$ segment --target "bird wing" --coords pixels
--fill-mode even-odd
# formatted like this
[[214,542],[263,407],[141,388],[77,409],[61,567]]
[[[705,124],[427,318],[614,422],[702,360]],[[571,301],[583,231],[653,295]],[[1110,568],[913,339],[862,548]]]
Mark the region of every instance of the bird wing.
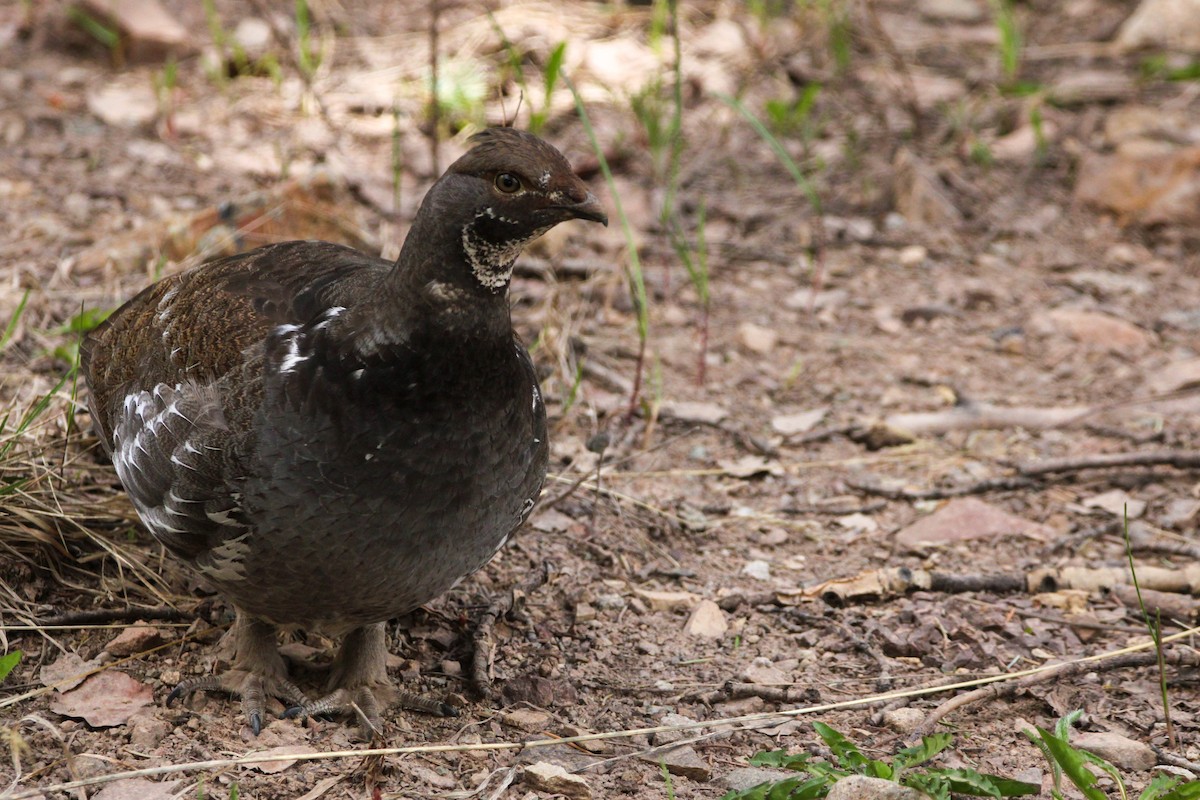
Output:
[[251,422],[262,393],[264,344],[279,330],[306,324],[338,305],[350,305],[370,292],[392,264],[342,246],[319,242],[287,242],[212,261],[152,285],[121,307],[85,339],[81,354],[94,425],[144,523],[168,548],[191,561],[202,557],[219,573],[223,560],[235,563],[242,536],[250,529],[240,513],[238,485],[253,438]]

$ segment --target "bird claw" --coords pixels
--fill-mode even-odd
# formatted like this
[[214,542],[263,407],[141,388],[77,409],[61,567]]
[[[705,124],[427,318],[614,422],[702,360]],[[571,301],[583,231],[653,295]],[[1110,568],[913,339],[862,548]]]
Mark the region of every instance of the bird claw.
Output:
[[309,703],[306,694],[286,678],[272,678],[244,670],[234,669],[219,675],[199,676],[182,681],[173,688],[166,698],[166,706],[171,707],[175,701],[188,698],[197,691],[218,691],[241,698],[245,717],[255,736],[259,735],[263,727],[265,701],[267,697],[279,698],[295,706],[303,706]]

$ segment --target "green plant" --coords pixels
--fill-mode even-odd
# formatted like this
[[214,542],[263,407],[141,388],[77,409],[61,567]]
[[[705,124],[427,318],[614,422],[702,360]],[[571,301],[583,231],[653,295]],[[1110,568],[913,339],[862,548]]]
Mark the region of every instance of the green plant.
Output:
[[1194,60],[1182,65],[1173,65],[1166,54],[1155,54],[1145,58],[1140,65],[1140,70],[1144,79],[1153,80],[1180,81],[1187,81],[1200,80],[1200,60]]
[[310,83],[322,60],[319,50],[314,50],[312,43],[311,15],[307,0],[295,0],[295,17],[298,45],[297,62],[306,83]]
[[23,653],[19,650],[15,650],[0,656],[0,682],[3,682],[21,660]]
[[673,784],[673,780],[671,775],[664,760],[659,761],[660,772],[663,778],[668,800],[675,800],[676,796]]
[[567,41],[560,42],[551,52],[542,69],[542,100],[540,106],[536,108],[532,105],[531,93],[524,75],[523,64],[524,57],[508,38],[490,10],[488,16],[494,30],[500,39],[508,60],[508,66],[521,89],[521,97],[531,104],[528,130],[536,135],[540,135],[548,122],[552,96],[560,78],[565,57]]
[[730,791],[721,800],[809,800],[826,796],[833,784],[842,778],[855,774],[888,780],[922,791],[939,800],[948,800],[952,792],[961,795],[998,798],[1036,794],[1041,789],[1037,785],[982,773],[970,769],[930,767],[925,765],[949,747],[953,740],[952,734],[941,733],[923,737],[920,744],[899,750],[889,762],[871,759],[841,733],[822,723],[814,723],[815,730],[831,752],[830,761],[814,760],[809,753],[789,754],[785,751],[760,752],[749,761],[752,765],[790,769],[805,773],[773,784],[766,783],[741,791]]
[[636,315],[639,346],[635,367],[635,373],[627,415],[631,416],[636,408],[641,389],[649,330],[648,298],[635,235],[621,202],[610,167],[594,131],[581,97],[565,72],[561,78],[572,94],[576,108],[588,139],[596,155],[615,207],[627,245],[627,259],[625,265],[626,278]]
[[1013,0],[992,0],[993,11],[998,34],[998,50],[1005,84],[1015,84],[1020,68],[1023,43],[1023,37],[1014,11]]
[[1174,750],[1178,745],[1172,720],[1162,638],[1161,618],[1157,609],[1153,620],[1147,611],[1140,586],[1133,554],[1129,530],[1128,507],[1123,508],[1123,533],[1129,567],[1143,621],[1152,639],[1157,659],[1158,680],[1166,730],[1170,745]]
[[820,0],[820,7],[828,29],[828,37],[830,49],[838,73],[844,73],[848,68],[851,62],[853,31],[850,14],[850,4],[841,0]]
[[71,340],[54,348],[52,355],[74,366],[78,364],[80,345],[84,336],[103,322],[112,313],[112,309],[91,308],[84,309],[65,323],[51,330],[54,334],[71,335]]
[[70,5],[67,10],[68,18],[108,50],[114,65],[120,66],[124,58],[120,36],[117,30],[105,24],[81,8],[75,5]]
[[705,384],[711,302],[706,234],[706,206],[702,201],[697,210],[696,232],[694,242],[689,242],[680,229],[677,221],[673,220],[669,229],[672,245],[678,257],[683,264],[696,291],[700,303],[699,336],[699,349],[697,371],[697,386]]
[[739,113],[768,145],[772,150],[798,186],[808,198],[815,214],[820,215],[822,211],[822,204],[819,196],[814,187],[779,141],[749,109],[737,99],[728,95],[717,93],[717,97]]
[[561,75],[562,66],[564,62],[567,42],[563,41],[559,43],[551,53],[543,69],[543,99],[541,107],[536,110],[531,110],[529,128],[536,135],[540,135],[548,119],[551,103],[552,94]]
[[[1049,763],[1053,780],[1052,796],[1057,800],[1063,800],[1062,787],[1063,774],[1089,800],[1104,800],[1111,795],[1096,786],[1099,776],[1088,767],[1096,767],[1108,776],[1116,786],[1122,800],[1128,800],[1128,791],[1118,770],[1109,762],[1091,753],[1074,748],[1069,741],[1070,729],[1082,715],[1082,710],[1076,710],[1059,719],[1052,732],[1036,725],[1034,730],[1024,729],[1025,736],[1039,748]],[[1200,797],[1200,781],[1185,781],[1177,776],[1160,775],[1155,777],[1139,796],[1139,800],[1195,800]]]
[[174,137],[175,132],[174,117],[176,92],[178,76],[177,64],[174,58],[169,58],[161,72],[154,74],[153,79],[159,114],[162,119],[168,136]]
[[11,318],[4,331],[0,336],[0,352],[7,348],[14,334],[19,321],[25,310],[30,294],[30,290],[26,290],[18,304]]
[[806,145],[813,137],[816,132],[811,119],[815,103],[822,89],[822,85],[818,83],[810,83],[805,86],[798,98],[787,100],[778,99],[766,101],[765,112],[771,129],[781,135],[798,135]]

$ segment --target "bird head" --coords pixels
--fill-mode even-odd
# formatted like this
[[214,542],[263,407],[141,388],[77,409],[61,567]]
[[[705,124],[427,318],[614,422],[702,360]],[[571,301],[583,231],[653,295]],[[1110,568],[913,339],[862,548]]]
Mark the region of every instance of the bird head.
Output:
[[550,144],[531,134],[511,128],[490,128],[470,138],[474,147],[452,164],[427,195],[414,227],[425,217],[434,217],[460,249],[475,281],[495,294],[503,291],[510,281],[513,264],[523,248],[558,223],[579,218],[607,225],[607,217],[596,197],[574,172],[565,157]]

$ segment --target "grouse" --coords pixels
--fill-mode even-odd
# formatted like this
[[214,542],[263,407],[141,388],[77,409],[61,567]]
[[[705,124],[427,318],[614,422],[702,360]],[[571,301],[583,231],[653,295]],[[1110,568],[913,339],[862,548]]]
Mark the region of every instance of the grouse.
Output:
[[[211,261],[150,286],[117,310],[83,342],[83,366],[94,424],[142,521],[156,539],[204,578],[236,609],[233,664],[225,673],[186,680],[173,689],[167,702],[204,688],[240,696],[247,721],[257,735],[268,696],[286,701],[290,716],[355,712],[366,730],[378,730],[383,710],[398,697],[387,676],[384,622],[430,601],[488,562],[529,515],[542,486],[548,463],[546,412],[531,358],[513,330],[507,296],[514,262],[524,246],[557,224],[574,218],[608,224],[600,204],[557,149],[536,136],[507,127],[484,130],[428,191],[395,263],[324,241],[290,241]],[[275,642],[280,628],[303,628],[343,637],[324,697],[311,702],[290,679]]]

